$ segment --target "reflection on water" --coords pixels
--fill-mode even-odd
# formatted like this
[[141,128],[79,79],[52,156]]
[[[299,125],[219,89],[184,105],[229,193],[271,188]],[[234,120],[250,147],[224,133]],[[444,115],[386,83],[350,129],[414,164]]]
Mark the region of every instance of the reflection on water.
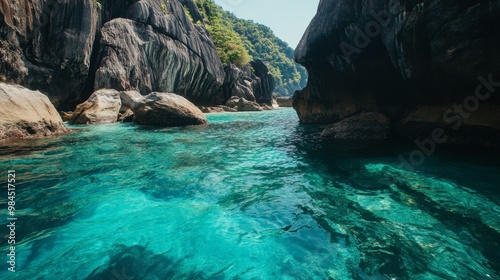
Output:
[[[414,173],[399,169],[398,154],[411,152],[412,146],[378,145],[365,146],[358,143],[333,143],[319,138],[319,127],[300,125],[293,110],[286,109],[270,112],[208,115],[210,126],[177,128],[139,127],[129,124],[76,127],[74,134],[47,140],[23,142],[0,149],[0,161],[4,169],[15,169],[18,177],[16,245],[16,274],[0,269],[0,279],[499,279],[500,239],[500,167],[494,154],[474,154],[451,158],[447,151],[436,154]],[[7,201],[4,195],[0,200],[4,209]]]

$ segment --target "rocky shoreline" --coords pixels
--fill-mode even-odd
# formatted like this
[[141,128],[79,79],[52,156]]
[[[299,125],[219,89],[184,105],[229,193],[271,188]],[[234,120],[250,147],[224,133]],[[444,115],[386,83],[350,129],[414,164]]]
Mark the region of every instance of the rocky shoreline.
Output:
[[[2,41],[0,48],[0,83],[4,83],[0,92],[1,107],[8,108],[10,95],[19,94],[29,104],[28,89],[40,90],[32,95],[38,111],[47,108],[47,112],[30,113],[32,117],[38,116],[38,121],[17,119],[8,115],[13,111],[27,108],[16,108],[4,113],[1,139],[49,136],[69,132],[62,122],[61,117],[54,119],[53,113],[59,111],[63,118],[73,124],[97,124],[121,121],[132,121],[138,124],[150,124],[166,126],[199,125],[208,123],[198,106],[206,111],[257,111],[271,109],[273,102],[274,80],[264,61],[256,60],[245,66],[222,65],[215,46],[203,24],[194,24],[187,14],[199,14],[192,0],[175,0],[107,1],[69,1],[61,2],[49,0],[38,1],[26,0],[0,4],[0,34]],[[43,92],[48,98],[42,101],[38,100]],[[30,125],[20,125],[26,121]]]

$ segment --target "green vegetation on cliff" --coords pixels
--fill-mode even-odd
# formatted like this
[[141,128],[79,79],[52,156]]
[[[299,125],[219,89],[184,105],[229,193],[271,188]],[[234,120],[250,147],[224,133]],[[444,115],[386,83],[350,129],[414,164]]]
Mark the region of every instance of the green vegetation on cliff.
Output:
[[266,61],[271,74],[275,77],[276,87],[276,91],[283,95],[292,94],[295,90],[305,87],[307,76],[306,70],[301,66],[295,63],[293,59],[293,54],[294,50],[286,43],[275,36],[272,30],[268,27],[250,20],[239,19],[232,13],[225,11],[211,0],[194,0],[200,12],[205,19],[205,25],[209,31],[223,63],[232,63],[238,66],[244,65],[252,59],[258,59]]

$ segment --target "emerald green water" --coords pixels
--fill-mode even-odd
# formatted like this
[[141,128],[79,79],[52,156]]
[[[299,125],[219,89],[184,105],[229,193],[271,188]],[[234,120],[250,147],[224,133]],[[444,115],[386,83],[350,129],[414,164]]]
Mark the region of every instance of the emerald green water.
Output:
[[364,147],[353,144],[343,145],[319,139],[320,127],[300,125],[293,109],[285,109],[269,112],[208,115],[210,125],[206,127],[169,128],[141,127],[130,124],[73,127],[76,133],[54,139],[9,143],[0,148],[0,164],[2,171],[1,219],[7,225],[7,169],[15,169],[17,182],[16,211],[16,273],[7,271],[7,229],[3,225],[1,249],[4,259],[0,267],[0,279],[338,279],[500,279],[500,162],[494,153],[454,151],[439,147],[438,152],[413,172],[401,169],[398,155],[407,155],[415,146],[393,145]]

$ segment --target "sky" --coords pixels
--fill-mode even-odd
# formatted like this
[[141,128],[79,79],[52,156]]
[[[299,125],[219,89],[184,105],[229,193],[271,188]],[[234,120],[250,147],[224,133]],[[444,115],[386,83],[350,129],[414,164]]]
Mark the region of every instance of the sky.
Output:
[[258,23],[264,24],[272,29],[277,37],[288,43],[291,47],[295,49],[311,20],[316,13],[316,11],[320,0],[215,0],[215,3],[222,7],[224,10],[232,12],[239,18],[248,19],[252,20]]

